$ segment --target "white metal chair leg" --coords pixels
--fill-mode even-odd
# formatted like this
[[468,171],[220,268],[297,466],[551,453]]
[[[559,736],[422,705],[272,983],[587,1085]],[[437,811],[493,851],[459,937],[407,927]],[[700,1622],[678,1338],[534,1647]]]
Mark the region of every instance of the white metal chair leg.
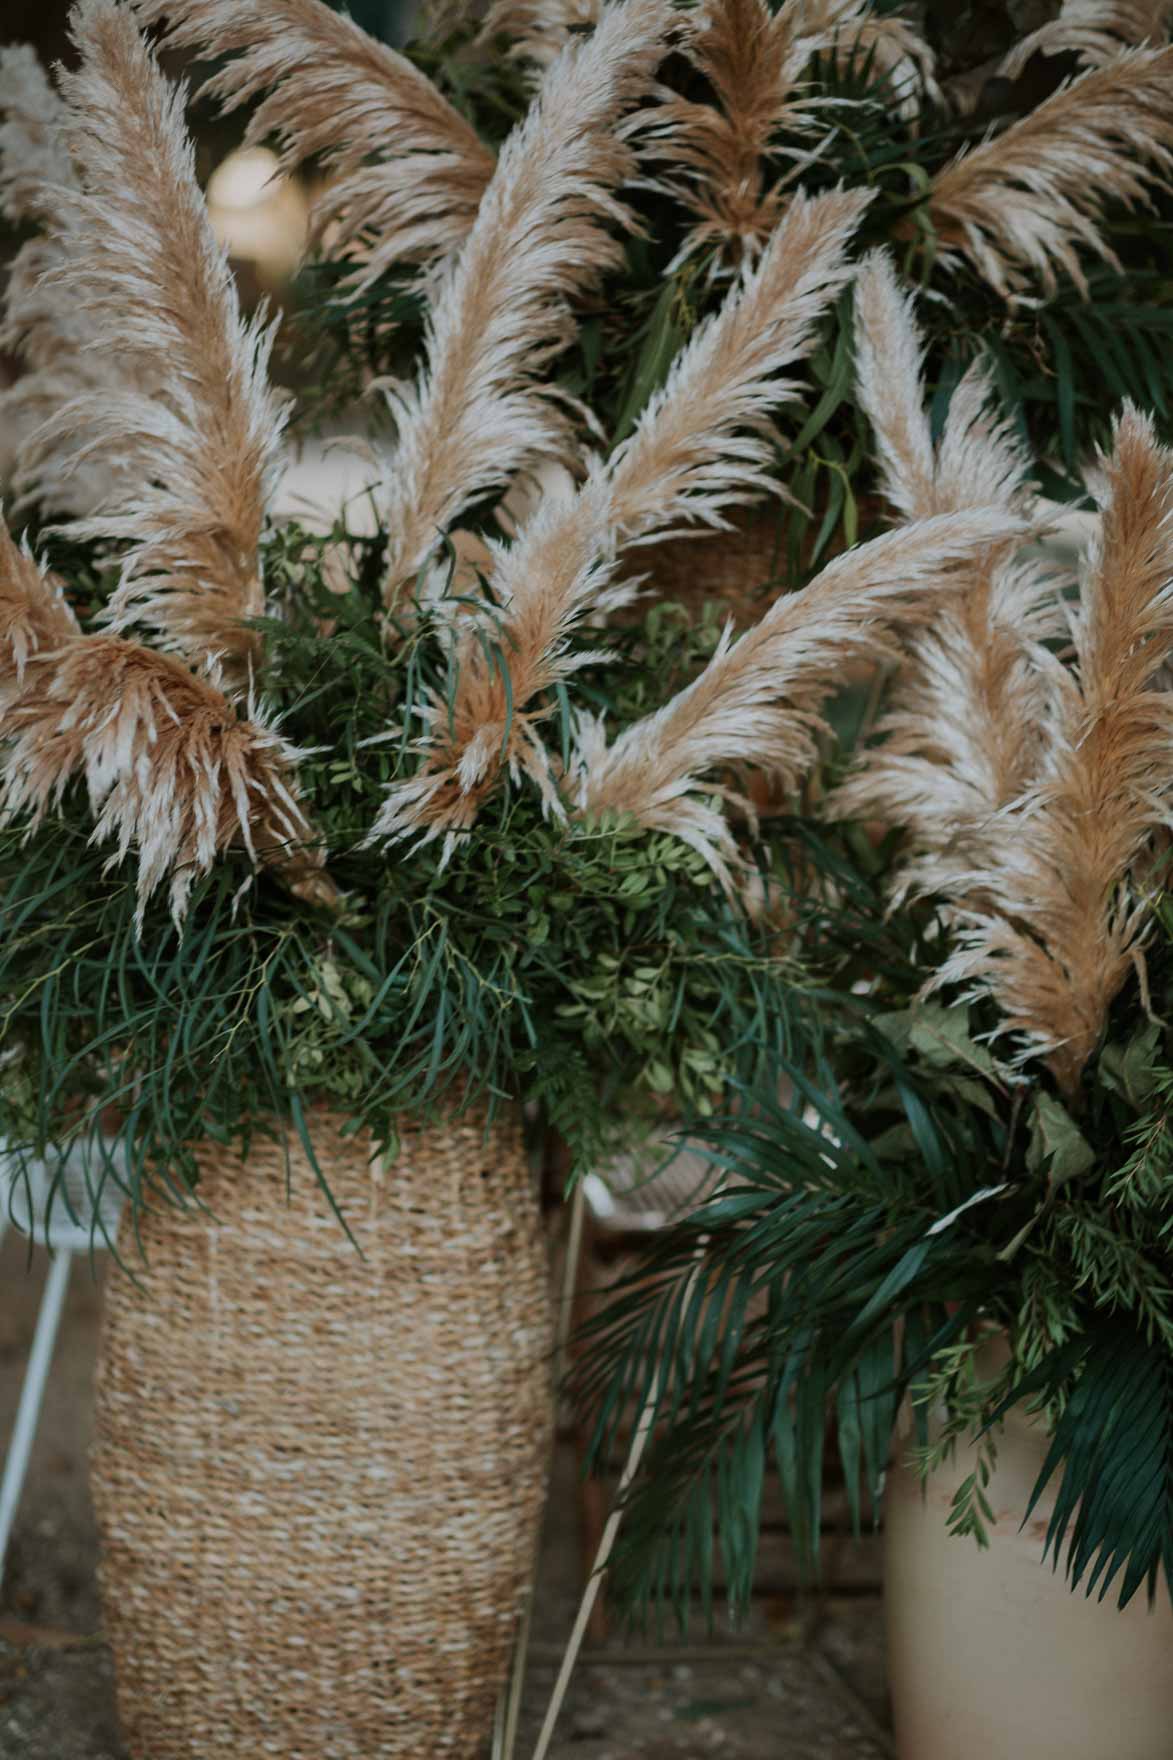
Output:
[[66,1249],[58,1249],[52,1258],[41,1302],[36,1329],[23,1384],[14,1428],[0,1481],[0,1582],[2,1578],[7,1544],[26,1475],[74,1254]]

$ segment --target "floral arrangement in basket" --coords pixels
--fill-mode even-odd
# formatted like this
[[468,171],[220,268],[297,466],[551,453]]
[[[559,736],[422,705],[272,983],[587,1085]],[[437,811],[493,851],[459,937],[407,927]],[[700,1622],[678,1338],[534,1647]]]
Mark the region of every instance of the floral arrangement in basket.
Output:
[[[579,1396],[595,1413],[594,1457],[605,1461],[633,1397],[653,1437],[633,1483],[611,1576],[617,1594],[639,1609],[671,1591],[683,1616],[692,1586],[712,1598],[714,1511],[735,1609],[751,1594],[763,1472],[776,1468],[800,1549],[817,1563],[823,1459],[832,1417],[855,1523],[879,1504],[890,1465],[910,1452],[926,1480],[964,1442],[977,1447],[951,1501],[949,1529],[986,1543],[1001,1420],[1023,1403],[1051,1436],[1025,1515],[1053,1493],[1039,1549],[1091,1595],[1173,1592],[1173,1036],[1173,956],[1167,882],[1173,804],[1168,669],[1173,650],[1173,456],[1146,415],[1126,405],[1089,477],[1099,514],[1075,581],[1038,545],[992,545],[930,627],[910,635],[873,736],[827,784],[821,814],[794,822],[803,857],[785,894],[813,1003],[807,1057],[778,1061],[774,1084],[707,1137],[723,1179],[714,1195],[664,1233],[596,1321],[579,1370]],[[871,256],[856,280],[857,392],[874,428],[886,498],[903,518],[956,506],[970,495],[1020,510],[1028,460],[1008,424],[974,425],[970,386],[957,390],[936,440],[922,405],[924,351],[910,300],[886,260]]]
[[[635,1094],[620,1116],[634,1129],[640,1095],[705,1108],[786,1033],[785,972],[771,924],[740,901],[737,769],[749,753],[781,777],[811,754],[818,704],[849,657],[873,651],[882,627],[925,616],[959,563],[1008,529],[1001,512],[962,512],[888,534],[834,561],[735,644],[611,629],[604,620],[638,592],[624,556],[653,535],[697,523],[719,528],[730,508],[772,486],[773,413],[798,395],[790,377],[845,283],[867,193],[839,190],[793,201],[764,252],[700,327],[619,447],[582,449],[584,413],[545,372],[575,330],[571,304],[620,266],[639,135],[658,126],[652,84],[677,22],[670,6],[638,3],[607,14],[589,40],[568,46],[500,154],[460,251],[428,272],[426,333],[415,376],[392,391],[396,436],[383,444],[378,533],[370,539],[267,522],[287,414],[266,378],[272,328],[243,318],[196,186],[179,93],[162,78],[129,7],[83,0],[72,23],[82,65],[51,89],[17,50],[6,53],[5,189],[9,206],[56,217],[17,265],[9,311],[29,350],[83,322],[73,355],[94,381],[61,401],[24,448],[17,482],[49,506],[109,459],[111,482],[92,508],[41,534],[44,550],[3,537],[5,1132],[33,1150],[118,1112],[133,1194],[162,1179],[181,1192],[194,1140],[237,1135],[267,1117],[305,1119],[321,1097],[389,1139],[398,1113],[482,1094],[545,1101],[581,1156],[597,1148],[608,1089]],[[482,512],[551,458],[571,467],[506,541]],[[484,559],[468,569],[445,539],[478,509]],[[322,6],[301,6],[315,28],[376,55]],[[49,356],[16,397],[55,397]]]
[[[3,1130],[32,1152],[118,1112],[132,1191],[191,1176],[190,1144],[289,1117],[309,1142],[308,1109],[323,1098],[389,1142],[399,1115],[485,1096],[529,1100],[559,1127],[583,1166],[665,1109],[702,1116],[810,1037],[812,1013],[776,888],[793,863],[795,795],[826,737],[824,702],[962,593],[975,558],[1023,533],[1026,514],[999,478],[858,544],[867,409],[853,386],[849,284],[859,252],[886,240],[927,289],[936,402],[961,435],[987,431],[991,370],[1025,432],[1057,429],[1040,486],[1074,494],[1084,444],[1102,429],[1107,365],[1142,403],[1160,405],[1149,251],[1124,206],[1160,192],[1173,134],[1168,51],[1084,32],[1084,69],[990,139],[938,92],[931,48],[906,21],[857,5],[609,5],[578,25],[508,8],[398,55],[316,0],[81,0],[73,19],[81,66],[52,86],[21,48],[0,60],[0,190],[11,217],[34,226],[7,289],[7,335],[29,366],[0,409],[15,442],[2,585]],[[281,347],[309,389],[292,412],[269,381],[275,327],[244,315],[207,221],[181,111],[141,31],[166,19],[165,46],[227,56],[211,84],[224,106],[252,104],[251,137],[278,136],[288,165],[320,164],[319,253]],[[376,531],[314,530],[272,514],[286,434],[372,384]],[[698,618],[655,599],[655,544],[673,534],[723,532],[770,496],[783,504],[776,558],[734,640],[717,605]],[[1108,277],[1128,318],[1102,349],[1088,275]],[[1048,337],[1060,371],[1041,388],[1025,367]]]

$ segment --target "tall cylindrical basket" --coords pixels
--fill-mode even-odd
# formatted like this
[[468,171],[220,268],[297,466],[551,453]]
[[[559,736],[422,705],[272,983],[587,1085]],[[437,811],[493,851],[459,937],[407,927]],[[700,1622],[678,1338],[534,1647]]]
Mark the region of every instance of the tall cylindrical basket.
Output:
[[157,1204],[140,1223],[146,1268],[111,1280],[100,1360],[92,1480],[101,1540],[101,1582],[125,1738],[133,1760],[414,1760],[473,1755],[490,1728],[538,1538],[552,1422],[549,1287],[539,1216],[516,1117],[405,1129],[397,1159],[381,1167],[365,1138],[341,1135],[342,1119],[321,1112],[310,1122],[316,1157],[360,1249],[348,1241],[299,1142],[255,1139],[246,1160],[211,1143],[200,1152],[202,1212]]

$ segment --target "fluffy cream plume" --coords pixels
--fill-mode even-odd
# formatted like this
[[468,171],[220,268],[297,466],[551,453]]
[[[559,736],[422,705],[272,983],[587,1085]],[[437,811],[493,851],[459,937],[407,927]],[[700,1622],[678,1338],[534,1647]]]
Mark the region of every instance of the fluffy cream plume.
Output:
[[63,108],[33,47],[25,44],[13,44],[0,49],[0,200],[0,210],[13,220],[41,223],[53,217],[55,204],[51,193],[55,186],[69,186],[73,181],[73,167],[63,137]]
[[1033,55],[1076,54],[1085,65],[1096,66],[1111,62],[1125,45],[1160,45],[1166,41],[1170,16],[1173,10],[1169,0],[1064,0],[1057,18],[1028,34],[1004,59],[998,71],[1006,78],[1017,79]]
[[837,57],[851,56],[857,66],[869,65],[888,82],[900,114],[912,119],[920,109],[923,95],[939,100],[941,94],[935,78],[935,56],[930,46],[913,24],[899,14],[877,12],[871,0],[804,0],[805,28],[812,37],[829,39],[830,52]]
[[[946,851],[955,863],[962,849],[975,861],[1001,809],[1017,798],[1037,771],[1047,697],[1045,639],[1057,630],[1058,596],[1054,583],[1038,564],[1016,562],[1010,545],[973,556],[961,588],[905,647],[888,712],[879,727],[884,743],[867,748],[854,774],[833,798],[837,815],[879,819],[905,829],[911,861],[902,883],[931,886],[935,859]],[[981,367],[972,366],[953,393],[940,440],[934,445],[924,404],[924,353],[909,294],[902,290],[887,254],[875,251],[863,262],[856,284],[856,363],[858,396],[877,437],[884,491],[897,512],[912,520],[985,505],[1025,515],[1027,457],[1007,420],[992,412],[995,388]]]
[[188,658],[222,657],[236,679],[244,677],[258,638],[240,622],[264,611],[257,552],[266,508],[280,472],[283,413],[266,380],[272,329],[243,319],[226,257],[214,239],[195,174],[193,149],[184,129],[182,93],[165,81],[129,13],[113,0],[81,0],[72,17],[81,70],[61,78],[69,113],[69,140],[85,189],[70,205],[69,240],[72,257],[57,282],[87,310],[96,345],[126,356],[154,388],[82,393],[51,419],[39,442],[46,451],[76,431],[101,448],[116,443],[138,479],[132,495],[69,528],[79,537],[117,540],[130,545],[108,614],[119,624],[143,621]]
[[89,635],[68,641],[50,663],[31,667],[3,707],[0,730],[4,743],[0,797],[5,813],[30,812],[34,825],[55,805],[74,776],[84,778],[95,817],[94,840],[116,844],[115,862],[137,852],[140,926],[149,897],[169,875],[172,913],[181,922],[193,884],[225,849],[243,847],[254,861],[271,865],[298,894],[325,903],[333,893],[321,867],[324,857],[297,797],[293,771],[298,755],[257,714],[243,720],[212,681],[194,674],[178,657],[160,654],[113,635]]
[[550,66],[574,33],[597,26],[606,8],[607,0],[493,0],[487,11],[481,35],[484,42],[502,36],[509,39],[509,54],[539,69]]
[[631,104],[650,88],[674,14],[668,0],[628,0],[608,8],[591,38],[570,44],[545,78],[538,100],[506,143],[466,244],[437,287],[429,316],[425,361],[415,382],[388,393],[397,426],[397,443],[386,463],[383,521],[390,536],[385,596],[391,604],[432,556],[444,532],[462,511],[539,460],[572,453],[573,440],[564,409],[537,380],[541,370],[574,333],[569,299],[621,262],[622,250],[607,224],[632,225],[632,215],[613,193],[636,169],[624,119]]
[[775,489],[773,412],[796,394],[788,372],[813,343],[817,322],[849,278],[847,248],[869,199],[867,192],[839,191],[810,200],[797,196],[758,263],[744,273],[718,312],[697,329],[631,434],[606,463],[596,464],[579,490],[549,496],[510,549],[495,544],[490,578],[494,602],[504,609],[496,626],[463,639],[454,703],[434,705],[432,726],[421,745],[426,759],[417,777],[392,789],[372,834],[375,838],[445,834],[468,826],[504,763],[530,774],[554,804],[545,751],[534,727],[547,711],[532,699],[555,689],[587,657],[570,649],[570,636],[588,612],[608,609],[632,591],[630,584],[612,585],[614,559],[620,547],[695,523],[721,529],[730,507]]
[[847,250],[872,196],[869,191],[839,189],[817,197],[796,196],[757,264],[742,274],[717,313],[700,325],[677,357],[665,384],[648,402],[634,430],[607,465],[608,519],[625,542],[642,540],[693,524],[727,526],[727,509],[776,490],[774,413],[797,395],[798,383],[786,375],[813,346],[818,322],[851,278]]
[[0,345],[19,359],[23,369],[16,383],[0,391],[0,477],[18,503],[36,502],[47,512],[85,516],[126,486],[133,476],[122,466],[117,447],[81,452],[77,436],[63,436],[48,452],[35,441],[41,425],[85,388],[100,396],[122,391],[128,382],[126,364],[116,353],[88,348],[93,329],[85,309],[51,277],[77,257],[57,190],[77,188],[73,164],[65,145],[65,109],[32,48],[19,44],[0,49],[0,210],[19,226],[31,223],[44,230],[21,247],[9,272],[0,331]]
[[323,904],[335,896],[323,869],[324,854],[298,801],[294,771],[298,755],[259,715],[244,720],[210,679],[195,675],[181,660],[111,635],[83,635],[58,583],[15,543],[0,519],[0,811],[29,814],[35,826],[56,805],[72,779],[83,777],[96,818],[95,839],[117,843],[116,861],[138,852],[139,921],[152,892],[170,874],[172,913],[181,921],[193,883],[226,848],[243,847],[252,858],[273,866],[298,895]]
[[1098,226],[1107,203],[1147,203],[1152,186],[1163,186],[1173,165],[1173,50],[1132,49],[1062,85],[1051,97],[1000,134],[958,154],[934,179],[927,202],[944,263],[968,259],[983,278],[1007,298],[1041,285],[1049,293],[1054,290],[1057,271],[1063,270],[1086,292],[1080,249],[1116,261]]
[[320,156],[330,175],[314,210],[315,231],[331,226],[334,251],[354,241],[362,247],[362,268],[354,279],[360,288],[398,261],[428,264],[458,248],[468,232],[493,169],[494,157],[468,122],[418,68],[320,0],[136,0],[144,22],[167,21],[166,46],[233,58],[204,87],[227,112],[268,93],[252,113],[246,138],[253,143],[275,134],[282,143],[285,170]]
[[1021,526],[999,510],[972,510],[901,527],[834,559],[805,589],[779,597],[757,624],[734,642],[730,625],[703,673],[662,708],[626,729],[608,750],[600,723],[588,719],[580,725],[579,808],[585,815],[621,814],[651,829],[669,830],[696,848],[726,882],[736,851],[725,817],[702,787],[706,774],[751,763],[793,787],[815,757],[815,735],[824,729],[818,708],[853,661],[886,653],[885,627],[919,621],[936,610],[953,566]]
[[669,162],[673,170],[664,183],[698,216],[681,249],[681,256],[713,246],[734,266],[755,255],[773,231],[788,199],[784,186],[767,180],[771,150],[779,130],[801,131],[811,123],[811,107],[799,80],[813,53],[825,41],[809,36],[805,0],[786,0],[776,13],[762,0],[702,0],[691,16],[685,50],[711,87],[716,103],[705,103],[670,94],[663,107],[663,126],[650,150]]
[[1146,867],[1154,830],[1173,828],[1173,784],[1168,758],[1173,734],[1173,701],[1159,676],[1173,655],[1173,455],[1157,445],[1150,420],[1127,407],[1116,425],[1114,449],[1106,463],[1102,527],[1089,558],[1074,630],[1077,673],[1055,666],[1053,718],[1043,771],[1029,794],[1005,813],[982,869],[941,877],[947,893],[963,906],[976,897],[954,955],[939,973],[940,984],[959,983],[996,998],[1009,1031],[1021,1036],[1028,1054],[1045,1055],[1064,1093],[1075,1096],[1084,1066],[1100,1039],[1110,1004],[1140,959],[1148,920]]
[[0,518],[0,716],[13,691],[23,686],[29,665],[52,657],[61,647],[79,635],[78,623],[65,597],[61,581],[41,569],[28,551],[17,547],[4,521]]

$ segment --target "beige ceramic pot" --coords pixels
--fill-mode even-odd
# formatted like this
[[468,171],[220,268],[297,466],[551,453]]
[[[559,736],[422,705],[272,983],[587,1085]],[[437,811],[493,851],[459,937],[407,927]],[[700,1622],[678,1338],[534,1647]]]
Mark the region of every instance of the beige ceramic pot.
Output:
[[1110,1597],[1102,1603],[1070,1590],[1062,1573],[1042,1562],[1043,1540],[1053,1505],[1054,1482],[1024,1529],[1020,1525],[1048,1445],[1041,1429],[1012,1412],[999,1438],[998,1465],[987,1495],[996,1517],[987,1551],[947,1532],[947,1516],[954,1492],[973,1466],[972,1450],[959,1447],[953,1462],[933,1477],[924,1495],[917,1476],[901,1465],[890,1474],[886,1499],[886,1610],[890,1676],[899,1760],[1173,1760],[1173,1610],[1163,1589],[1151,1613],[1143,1589],[1122,1613]]

